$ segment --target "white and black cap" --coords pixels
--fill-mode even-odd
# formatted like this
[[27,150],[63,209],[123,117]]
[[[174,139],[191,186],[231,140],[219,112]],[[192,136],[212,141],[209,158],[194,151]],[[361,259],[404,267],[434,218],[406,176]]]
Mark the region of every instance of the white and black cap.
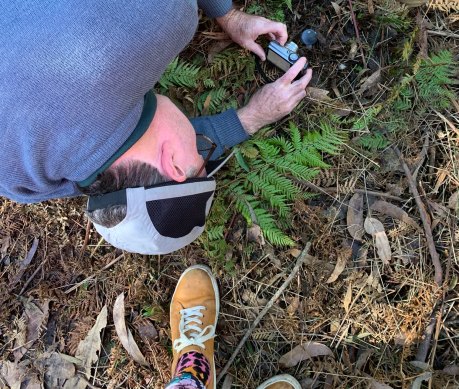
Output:
[[94,223],[95,228],[109,243],[118,248],[141,254],[166,254],[182,248],[192,242],[203,232],[206,218],[211,207],[217,183],[213,177],[193,178],[182,183],[176,182],[168,182],[148,187],[129,188],[98,196],[91,196],[88,201],[87,211],[93,211],[117,205],[125,205],[127,209],[125,218],[115,226],[107,227]]

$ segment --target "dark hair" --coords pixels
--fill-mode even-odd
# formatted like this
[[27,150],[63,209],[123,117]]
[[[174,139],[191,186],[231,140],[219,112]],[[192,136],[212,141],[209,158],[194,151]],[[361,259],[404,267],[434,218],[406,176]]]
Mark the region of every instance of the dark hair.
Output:
[[[115,167],[111,167],[98,175],[97,180],[87,187],[79,187],[80,191],[85,194],[91,196],[95,196],[120,190],[126,188],[130,188],[154,185],[170,180],[162,176],[156,168],[149,164],[137,161],[132,161]],[[119,205],[93,211],[86,213],[91,220],[96,223],[106,227],[112,227],[118,224],[125,218],[127,210],[125,205]]]

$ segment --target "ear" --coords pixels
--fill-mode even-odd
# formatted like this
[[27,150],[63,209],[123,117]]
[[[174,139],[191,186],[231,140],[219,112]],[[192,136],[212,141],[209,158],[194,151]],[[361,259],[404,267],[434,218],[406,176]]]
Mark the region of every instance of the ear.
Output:
[[163,144],[161,157],[161,161],[162,169],[165,175],[172,180],[178,182],[184,182],[186,179],[186,172],[179,166],[178,166],[174,160],[174,150],[171,144],[167,142]]

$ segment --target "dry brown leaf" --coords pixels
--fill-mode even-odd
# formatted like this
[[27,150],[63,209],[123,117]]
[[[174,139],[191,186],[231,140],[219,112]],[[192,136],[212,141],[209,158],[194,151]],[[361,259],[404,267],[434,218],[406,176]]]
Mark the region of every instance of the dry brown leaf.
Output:
[[296,258],[300,255],[302,251],[296,248],[293,248],[289,250],[288,249],[287,254],[288,254],[294,257],[295,258]]
[[21,384],[25,377],[27,372],[25,368],[23,363],[19,364],[9,361],[4,362],[0,362],[0,383],[3,387],[2,381],[6,382],[10,389],[21,389]]
[[9,246],[11,241],[10,236],[7,236],[0,239],[0,259],[3,259],[6,255],[8,251]]
[[362,94],[368,90],[374,87],[378,84],[381,79],[381,71],[380,69],[376,71],[365,80],[357,92],[357,96]]
[[318,102],[329,102],[333,100],[328,96],[329,92],[328,90],[318,88],[314,87],[308,87],[306,90],[306,97],[307,97],[312,100]]
[[67,379],[71,378],[75,375],[76,371],[75,365],[67,359],[63,357],[61,353],[55,352],[46,352],[39,356],[37,360],[33,363],[41,369],[39,370],[44,370],[47,375],[53,378]]
[[394,389],[390,386],[380,382],[373,379],[371,379],[370,382],[370,388],[373,389]]
[[23,329],[25,333],[18,337],[15,342],[13,355],[17,363],[33,345],[40,336],[48,319],[49,313],[49,300],[45,300],[42,304],[29,301],[25,302],[25,310],[21,318],[22,321],[26,323]]
[[39,241],[36,237],[34,240],[30,249],[27,255],[24,259],[24,260],[20,262],[19,269],[17,273],[10,282],[10,283],[9,287],[11,291],[21,279],[28,266],[31,262],[36,252],[38,247]]
[[372,349],[367,349],[365,350],[359,354],[358,358],[355,364],[355,369],[357,370],[361,370],[365,365],[372,354],[374,354],[374,350]]
[[101,346],[101,342],[100,331],[107,326],[107,307],[104,306],[98,316],[94,325],[83,340],[78,345],[75,356],[79,361],[85,376],[75,376],[65,382],[64,389],[85,389],[91,374],[91,367],[94,362],[97,361]]
[[265,240],[262,232],[260,226],[254,223],[247,231],[247,238],[249,242],[254,242],[259,244],[263,246],[265,245]]
[[337,262],[334,269],[332,273],[326,282],[327,283],[331,283],[335,281],[343,271],[344,270],[349,259],[351,258],[352,254],[352,248],[348,247],[339,250],[338,253],[338,257]]
[[390,216],[403,222],[411,226],[417,230],[422,231],[421,227],[409,216],[407,212],[395,205],[382,200],[377,200],[371,205],[370,209],[374,210],[380,213]]
[[121,342],[123,346],[129,354],[135,361],[144,366],[148,366],[148,363],[138,347],[138,346],[134,339],[130,330],[126,326],[124,317],[125,313],[124,304],[124,295],[122,292],[117,298],[114,305],[113,310],[113,318],[116,331]]
[[294,297],[290,299],[290,302],[287,307],[286,310],[289,316],[293,316],[297,311],[298,310],[300,301],[298,296],[294,296]]
[[343,301],[343,305],[346,313],[350,312],[349,311],[349,309],[352,299],[352,283],[349,283],[348,286],[346,294]]
[[209,63],[212,63],[215,56],[215,55],[219,53],[225,49],[231,44],[233,43],[232,40],[216,40],[215,42],[211,44],[208,50],[207,59]]
[[152,322],[145,318],[143,318],[134,324],[137,331],[142,340],[147,343],[151,342],[157,339],[158,335],[158,333]]
[[458,210],[459,208],[459,190],[458,190],[451,195],[448,201],[448,207],[453,210]]
[[379,257],[384,264],[389,264],[391,259],[391,250],[390,246],[389,241],[385,232],[383,224],[377,219],[373,218],[367,217],[364,224],[365,230],[368,234],[372,235]]
[[331,4],[334,9],[337,16],[340,16],[341,14],[341,8],[339,4],[338,6],[338,3],[332,1]]
[[444,368],[443,371],[445,374],[454,376],[459,375],[459,365],[449,365]]
[[347,214],[347,228],[351,236],[355,239],[361,241],[364,234],[363,207],[363,195],[359,193],[355,193],[351,198],[348,205]]
[[316,342],[309,342],[302,345],[297,346],[287,353],[280,358],[279,363],[284,368],[296,366],[300,362],[307,359],[311,359],[315,357],[322,356],[333,356],[333,354],[329,347],[323,344]]
[[232,387],[233,380],[234,380],[232,375],[228,374],[227,374],[223,382],[221,389],[231,389]]

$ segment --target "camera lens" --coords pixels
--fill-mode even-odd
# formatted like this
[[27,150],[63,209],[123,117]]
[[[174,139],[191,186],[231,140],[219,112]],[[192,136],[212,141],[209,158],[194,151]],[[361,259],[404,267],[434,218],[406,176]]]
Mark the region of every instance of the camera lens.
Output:
[[286,43],[284,47],[293,52],[296,53],[298,49],[298,45],[292,41],[291,41],[287,43]]

